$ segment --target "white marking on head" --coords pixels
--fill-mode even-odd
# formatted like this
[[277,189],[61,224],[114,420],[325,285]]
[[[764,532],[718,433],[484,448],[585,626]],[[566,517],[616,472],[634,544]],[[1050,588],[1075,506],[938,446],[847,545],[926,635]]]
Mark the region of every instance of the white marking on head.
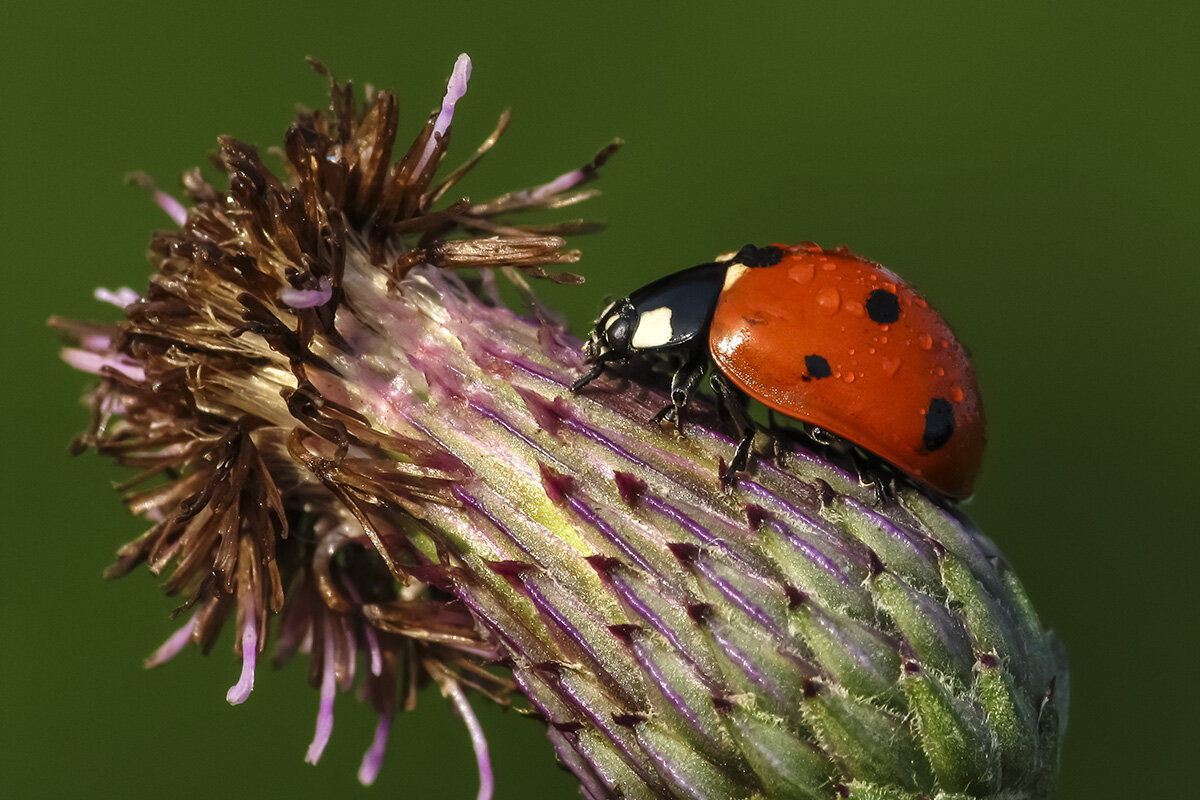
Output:
[[727,262],[732,260],[737,253],[736,251],[731,251],[720,254],[715,257],[714,261],[719,262]]
[[722,291],[726,291],[735,284],[738,279],[750,268],[739,263],[735,263],[728,268],[726,272],[723,284]]
[[660,347],[668,343],[671,339],[673,334],[672,323],[672,311],[670,307],[664,306],[641,314],[630,344],[636,349],[643,349]]

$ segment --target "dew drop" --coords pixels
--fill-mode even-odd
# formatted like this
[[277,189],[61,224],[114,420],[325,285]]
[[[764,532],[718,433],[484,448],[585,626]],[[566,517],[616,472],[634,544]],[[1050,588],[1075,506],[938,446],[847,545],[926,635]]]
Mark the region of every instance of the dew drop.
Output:
[[814,274],[814,268],[811,262],[805,260],[790,267],[787,274],[790,279],[800,284],[808,284],[813,280]]
[[842,379],[845,383],[850,384],[854,382],[856,378],[856,374],[852,371],[848,371],[843,375]]
[[951,397],[954,402],[959,403],[963,402],[964,398],[964,393],[961,387],[956,385],[957,386],[952,387],[951,393]]
[[868,354],[874,355],[876,352],[876,348],[872,346],[873,347],[868,347],[868,351],[867,349]]
[[857,301],[848,301],[845,306],[847,312],[855,316],[860,317],[864,316],[865,310],[863,304]]
[[882,345],[887,345],[889,340],[887,336],[880,336],[879,339],[879,343]]
[[939,366],[934,369],[935,374],[939,377],[944,377],[945,371],[943,367]]
[[821,266],[823,270],[829,272],[834,271],[838,268],[838,264],[834,261],[831,260],[826,257],[822,257],[822,262]]
[[898,371],[902,363],[902,359],[898,357],[896,358],[883,357],[881,361],[881,365],[885,373],[889,377],[893,377]]
[[836,287],[828,286],[818,291],[816,298],[816,303],[821,310],[830,315],[837,313],[841,305],[841,298],[840,293]]
[[922,333],[918,335],[917,340],[919,347],[923,350],[931,350],[933,343],[932,337],[927,333]]

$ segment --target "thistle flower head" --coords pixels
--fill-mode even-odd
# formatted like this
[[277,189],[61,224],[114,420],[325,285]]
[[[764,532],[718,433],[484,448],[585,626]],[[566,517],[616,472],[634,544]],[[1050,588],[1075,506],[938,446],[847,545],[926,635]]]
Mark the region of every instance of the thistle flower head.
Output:
[[160,664],[191,642],[207,649],[230,619],[243,669],[227,700],[246,701],[269,643],[280,661],[305,652],[321,700],[309,759],[316,762],[331,732],[335,695],[358,684],[381,718],[360,777],[374,779],[395,712],[412,706],[419,685],[435,680],[472,729],[486,795],[492,780],[466,691],[520,706],[543,722],[560,759],[579,779],[584,797],[1042,798],[1053,781],[1066,708],[1066,661],[997,549],[962,516],[911,488],[885,494],[814,452],[797,447],[775,463],[764,456],[734,488],[719,481],[732,445],[710,407],[697,408],[682,436],[646,422],[666,400],[658,388],[606,377],[585,395],[568,391],[582,368],[581,343],[535,301],[524,317],[499,303],[496,272],[526,291],[526,276],[574,281],[556,266],[579,258],[560,238],[580,222],[535,227],[510,218],[516,212],[573,205],[613,148],[558,178],[481,203],[446,198],[503,131],[507,118],[466,163],[436,180],[471,66],[465,56],[457,62],[442,103],[403,155],[392,159],[398,118],[394,94],[370,92],[360,108],[351,89],[330,79],[332,112],[302,112],[286,136],[280,175],[243,142],[222,138],[218,155],[230,185],[218,190],[193,172],[185,176],[188,207],[155,192],[179,229],[154,236],[149,288],[97,293],[125,313],[115,326],[54,320],[74,341],[65,359],[101,377],[88,399],[94,422],[79,442],[138,470],[124,485],[128,505],[152,526],[120,551],[110,576],[146,564],[182,602],[183,626],[147,663]]

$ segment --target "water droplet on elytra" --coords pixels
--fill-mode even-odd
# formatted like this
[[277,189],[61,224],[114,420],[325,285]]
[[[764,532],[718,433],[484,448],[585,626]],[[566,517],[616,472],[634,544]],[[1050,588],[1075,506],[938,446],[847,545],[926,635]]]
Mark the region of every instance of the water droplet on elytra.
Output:
[[892,377],[896,374],[900,367],[903,359],[897,358],[892,358],[884,357],[881,361],[881,365],[886,375]]
[[815,271],[812,263],[808,261],[803,261],[790,267],[787,274],[790,279],[801,284],[806,284],[811,282],[814,276]]
[[951,394],[951,398],[954,402],[959,403],[963,402],[964,398],[964,393],[961,387],[956,385],[957,386],[952,387]]
[[924,350],[931,350],[933,343],[932,337],[927,333],[922,333],[918,335],[917,340],[919,347]]
[[836,313],[840,309],[841,303],[840,293],[836,287],[828,286],[818,291],[815,299],[819,308],[826,313],[831,315]]
[[855,372],[851,371],[847,371],[842,378],[848,385],[854,382],[856,378]]

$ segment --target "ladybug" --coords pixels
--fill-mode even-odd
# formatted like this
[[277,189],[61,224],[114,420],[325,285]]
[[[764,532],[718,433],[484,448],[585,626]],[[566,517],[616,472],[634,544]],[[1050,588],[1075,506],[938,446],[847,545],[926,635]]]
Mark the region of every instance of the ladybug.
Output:
[[610,304],[600,315],[583,351],[592,368],[573,385],[576,392],[598,377],[610,362],[665,355],[674,361],[670,403],[654,419],[676,421],[701,379],[712,369],[711,385],[742,437],[725,477],[730,483],[747,467],[756,428],[746,409],[746,396],[802,424],[813,439],[853,454],[858,447],[912,480],[954,501],[969,496],[980,468],[986,438],[984,414],[978,384],[966,352],[942,317],[915,291],[889,270],[842,247],[828,250],[808,242],[795,245],[745,246],[739,251],[659,279]]

